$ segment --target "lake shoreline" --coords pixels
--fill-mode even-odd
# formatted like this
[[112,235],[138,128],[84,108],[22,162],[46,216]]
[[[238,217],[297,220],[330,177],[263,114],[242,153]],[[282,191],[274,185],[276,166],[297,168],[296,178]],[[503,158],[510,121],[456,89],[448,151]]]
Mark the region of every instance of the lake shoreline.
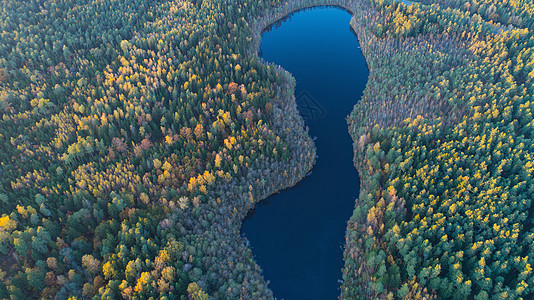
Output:
[[[348,3],[344,1],[312,1],[312,3],[304,3],[301,1],[289,1],[286,5],[272,10],[259,19],[255,19],[250,26],[253,32],[252,46],[249,51],[250,55],[258,57],[258,55],[263,33],[298,12],[308,9],[319,7],[334,7],[345,11],[350,14],[352,20],[348,24],[358,40],[361,44],[361,40],[356,31],[350,26],[354,15],[353,11],[357,9],[359,3]],[[246,220],[250,214],[254,214],[256,205],[271,196],[282,191],[290,188],[302,181],[305,176],[313,167],[315,163],[315,154],[311,163],[306,166],[306,172],[297,174],[300,176],[292,177],[293,181],[285,186],[281,186],[263,194],[262,197],[255,199],[254,203],[248,211],[242,221]],[[290,90],[284,89],[287,94],[285,95],[277,94],[283,103],[290,103],[290,106],[296,106],[295,99],[295,84],[289,84]],[[282,67],[266,62],[262,60],[263,63],[275,67],[279,73],[284,74],[287,83],[294,82],[293,76]],[[353,163],[361,183],[361,173],[360,173],[357,165]],[[348,127],[345,128],[351,137],[354,144],[354,137],[351,135]],[[311,145],[314,155],[316,150],[313,141]],[[357,103],[359,99],[355,99],[353,106]],[[370,72],[366,59],[367,70]],[[353,157],[356,154],[352,148]],[[307,138],[311,137],[306,132]],[[282,118],[281,123],[285,122]],[[352,199],[353,203],[356,199]],[[289,169],[293,166],[290,165]]]

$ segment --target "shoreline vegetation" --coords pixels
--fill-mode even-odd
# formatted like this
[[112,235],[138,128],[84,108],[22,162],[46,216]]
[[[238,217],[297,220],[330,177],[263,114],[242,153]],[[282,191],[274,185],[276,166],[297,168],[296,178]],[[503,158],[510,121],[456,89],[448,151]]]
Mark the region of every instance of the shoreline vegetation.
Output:
[[294,103],[294,79],[281,68],[263,64],[257,55],[262,30],[289,13],[311,6],[336,5],[352,12],[351,26],[357,35],[370,71],[367,89],[347,121],[354,142],[355,164],[361,178],[361,192],[347,227],[341,298],[429,299],[436,298],[471,299],[523,299],[533,294],[534,238],[530,195],[534,194],[533,103],[534,70],[532,6],[525,2],[497,7],[489,0],[470,3],[460,0],[407,5],[388,0],[242,2],[206,1],[61,2],[33,2],[10,0],[2,2],[0,62],[0,298],[67,298],[268,299],[273,297],[240,233],[241,222],[256,202],[299,181],[313,166],[316,151]]

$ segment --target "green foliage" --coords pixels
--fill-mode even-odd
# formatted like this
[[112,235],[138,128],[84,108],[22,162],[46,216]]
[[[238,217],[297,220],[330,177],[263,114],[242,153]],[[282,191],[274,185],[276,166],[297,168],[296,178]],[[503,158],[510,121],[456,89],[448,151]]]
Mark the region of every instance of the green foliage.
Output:
[[[0,142],[0,201],[1,205],[0,254],[11,270],[1,278],[0,292],[16,298],[172,298],[176,295],[204,299],[209,295],[216,298],[273,297],[258,268],[238,235],[239,221],[255,203],[276,190],[292,185],[310,169],[316,153],[292,99],[295,82],[287,73],[262,63],[254,52],[253,30],[248,22],[266,14],[281,2],[174,1],[95,1],[34,2],[10,0],[2,3],[0,13]],[[188,293],[188,288],[193,281],[200,289]]]
[[509,1],[495,5],[490,1],[443,0],[406,5],[388,0],[292,1],[85,1],[41,2],[10,0],[2,2],[0,13],[0,179],[0,255],[3,260],[0,297],[24,298],[170,298],[177,295],[194,298],[272,298],[249,251],[236,233],[246,212],[259,200],[278,189],[292,185],[312,167],[315,150],[292,101],[295,79],[273,66],[263,65],[256,54],[262,28],[295,9],[322,4],[338,4],[353,12],[352,27],[357,33],[371,72],[365,94],[349,118],[349,129],[355,141],[355,162],[363,180],[358,205],[348,225],[342,298],[406,298],[524,298],[534,293],[532,207],[533,134],[532,101],[534,71],[532,5],[529,1]]
[[[534,252],[531,244],[534,239],[531,195],[534,190],[532,174],[534,148],[531,108],[533,77],[525,75],[532,72],[534,38],[530,30],[508,27],[507,31],[497,30],[500,25],[483,18],[476,18],[471,10],[451,10],[459,1],[439,1],[443,6],[417,3],[411,6],[389,1],[373,1],[364,9],[356,13],[352,24],[359,36],[370,67],[370,79],[364,95],[351,114],[349,126],[355,142],[355,161],[363,181],[357,209],[348,225],[342,295],[347,298],[369,295],[373,298],[385,298],[391,295],[401,298],[486,299],[493,295],[506,298],[524,298],[532,295]],[[386,272],[371,253],[385,252]],[[382,282],[392,282],[382,290]],[[524,18],[526,25],[533,20]]]

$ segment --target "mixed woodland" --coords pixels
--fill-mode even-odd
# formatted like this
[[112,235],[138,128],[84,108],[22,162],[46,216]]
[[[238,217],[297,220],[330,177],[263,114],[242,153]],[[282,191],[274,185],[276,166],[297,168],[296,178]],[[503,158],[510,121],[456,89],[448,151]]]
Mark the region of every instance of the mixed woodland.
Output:
[[256,55],[248,55],[254,37],[248,22],[279,3],[210,1],[8,1],[1,2],[0,88],[0,298],[115,299],[125,298],[220,299],[255,299],[273,297],[239,231],[241,221],[254,204],[273,192],[294,184],[311,168],[315,158],[315,149],[296,108],[293,93],[295,82],[287,72],[262,63]]
[[115,299],[268,299],[274,297],[239,230],[243,219],[258,200],[294,184],[312,168],[316,151],[294,102],[295,79],[281,68],[263,63],[256,53],[262,29],[288,13],[312,5],[340,5],[354,14],[351,24],[357,34],[370,70],[367,88],[347,121],[354,143],[354,162],[361,177],[361,191],[347,227],[341,299],[432,299],[521,299],[534,295],[533,170],[534,49],[533,22],[534,4],[530,1],[452,0],[424,1],[410,5],[390,0],[291,1],[111,0],[26,1],[8,0],[0,2],[0,298]]
[[424,299],[530,299],[534,294],[534,218],[532,206],[534,161],[533,120],[534,66],[533,5],[532,1],[443,1],[415,3],[409,6],[398,2],[374,0],[364,3],[355,13],[350,25],[357,33],[370,69],[369,82],[363,96],[348,119],[349,129],[354,141],[355,161],[361,180],[361,191],[347,228],[342,298]]

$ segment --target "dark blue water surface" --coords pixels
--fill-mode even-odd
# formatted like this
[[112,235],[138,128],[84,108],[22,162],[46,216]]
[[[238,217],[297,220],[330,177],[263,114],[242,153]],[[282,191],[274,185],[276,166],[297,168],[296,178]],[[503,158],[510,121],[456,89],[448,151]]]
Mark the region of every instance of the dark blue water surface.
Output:
[[293,74],[297,81],[296,94],[299,108],[309,127],[311,136],[315,137],[318,157],[312,173],[295,186],[270,197],[258,205],[245,220],[242,229],[243,234],[249,241],[257,261],[264,271],[264,276],[277,298],[292,299],[337,299],[343,265],[342,254],[346,224],[352,213],[355,199],[359,191],[359,179],[353,164],[352,141],[348,132],[346,117],[361,96],[367,81],[368,70],[356,37],[349,27],[350,16],[348,12],[335,7],[320,7],[297,12],[281,24],[263,34],[260,53],[264,60],[280,65]]

